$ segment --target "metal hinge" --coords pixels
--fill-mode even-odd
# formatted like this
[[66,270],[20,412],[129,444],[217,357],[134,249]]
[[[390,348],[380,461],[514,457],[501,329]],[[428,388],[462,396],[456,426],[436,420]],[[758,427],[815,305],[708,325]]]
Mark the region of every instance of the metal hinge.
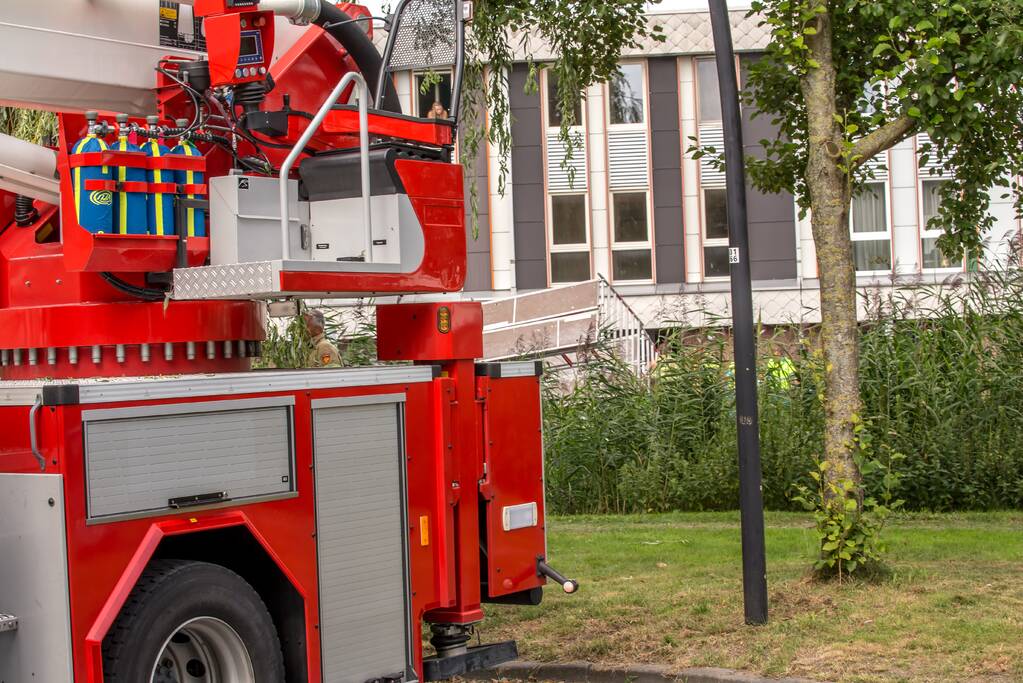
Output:
[[18,628],[18,619],[16,616],[8,614],[0,613],[0,633],[11,631],[16,631]]

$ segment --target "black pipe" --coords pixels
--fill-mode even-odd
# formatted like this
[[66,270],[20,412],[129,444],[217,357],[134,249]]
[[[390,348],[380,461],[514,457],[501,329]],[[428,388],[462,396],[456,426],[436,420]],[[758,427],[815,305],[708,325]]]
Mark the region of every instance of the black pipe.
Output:
[[106,282],[116,289],[132,296],[148,301],[163,301],[166,297],[166,292],[160,290],[136,286],[123,280],[117,276],[109,272],[101,272],[100,275]]
[[[381,93],[377,102],[369,104],[379,110],[401,113],[402,109],[392,80],[383,72],[383,59],[366,33],[357,23],[348,21],[350,16],[326,0],[322,0],[319,15],[313,22],[323,28],[345,48],[357,64],[365,79],[370,93]],[[378,89],[378,83],[383,86]]]
[[722,109],[727,195],[727,213],[730,243],[729,252],[731,287],[739,471],[744,603],[746,624],[757,625],[767,623],[768,613],[761,457],[760,453],[756,373],[756,342],[754,326],[745,186],[744,155],[736,67],[726,0],[710,0],[710,12]]
[[22,227],[28,227],[35,223],[39,216],[38,211],[34,208],[33,198],[23,195],[15,195],[14,215],[14,219],[17,226]]

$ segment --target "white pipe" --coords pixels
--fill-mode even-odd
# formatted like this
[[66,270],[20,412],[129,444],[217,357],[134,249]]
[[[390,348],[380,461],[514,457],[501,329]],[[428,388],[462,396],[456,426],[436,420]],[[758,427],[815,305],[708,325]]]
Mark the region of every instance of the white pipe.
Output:
[[56,177],[56,151],[4,134],[0,134],[0,189],[10,192],[24,195],[56,205],[59,201],[59,183]]
[[273,11],[275,15],[301,22],[311,22],[318,18],[321,7],[320,0],[262,0],[259,5],[259,9]]

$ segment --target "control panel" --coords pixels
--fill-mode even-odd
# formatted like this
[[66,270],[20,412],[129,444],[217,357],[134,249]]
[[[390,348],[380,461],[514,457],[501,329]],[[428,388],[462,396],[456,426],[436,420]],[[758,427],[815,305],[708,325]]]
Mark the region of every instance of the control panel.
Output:
[[260,11],[257,0],[196,0],[195,7],[196,15],[204,18],[204,28],[207,40],[211,86],[235,85],[265,80],[273,53],[274,31],[274,20],[272,11]]

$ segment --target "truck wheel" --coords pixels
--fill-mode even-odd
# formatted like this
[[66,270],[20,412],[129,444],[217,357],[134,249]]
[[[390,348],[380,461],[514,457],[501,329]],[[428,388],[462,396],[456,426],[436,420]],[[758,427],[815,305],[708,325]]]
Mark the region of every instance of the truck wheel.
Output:
[[253,588],[237,574],[219,565],[201,562],[177,560],[159,560],[153,562],[143,573],[103,643],[105,683],[281,683],[285,676],[280,644],[274,624],[263,602]]

